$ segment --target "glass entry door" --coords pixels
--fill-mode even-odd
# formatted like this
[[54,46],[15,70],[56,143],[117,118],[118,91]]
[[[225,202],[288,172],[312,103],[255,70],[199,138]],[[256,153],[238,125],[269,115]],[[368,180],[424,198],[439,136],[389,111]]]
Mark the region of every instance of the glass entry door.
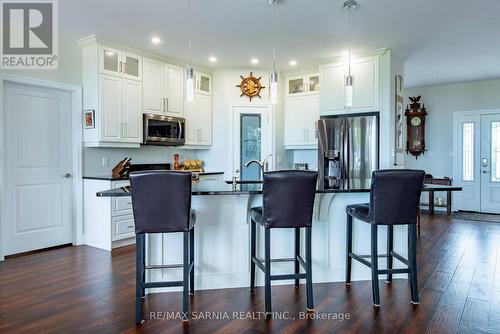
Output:
[[500,114],[481,115],[481,152],[479,164],[481,187],[481,212],[496,213],[500,213]]
[[490,213],[500,213],[500,113],[487,113],[483,114],[473,113],[464,113],[456,116],[455,127],[455,168],[453,184],[462,187],[462,191],[454,194],[456,209],[460,210]]

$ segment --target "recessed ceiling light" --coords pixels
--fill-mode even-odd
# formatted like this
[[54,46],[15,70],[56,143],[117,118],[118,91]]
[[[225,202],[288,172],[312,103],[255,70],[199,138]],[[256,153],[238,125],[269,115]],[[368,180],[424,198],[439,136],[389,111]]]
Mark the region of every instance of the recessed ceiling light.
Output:
[[209,62],[213,63],[217,62],[217,58],[215,56],[211,56],[210,58],[209,56]]
[[291,60],[289,63],[290,66],[296,66],[297,65],[297,61],[295,60]]
[[256,58],[252,58],[251,61],[251,63],[255,65],[259,63],[259,60]]
[[161,39],[159,37],[155,36],[151,38],[151,42],[156,45],[160,44],[161,43]]

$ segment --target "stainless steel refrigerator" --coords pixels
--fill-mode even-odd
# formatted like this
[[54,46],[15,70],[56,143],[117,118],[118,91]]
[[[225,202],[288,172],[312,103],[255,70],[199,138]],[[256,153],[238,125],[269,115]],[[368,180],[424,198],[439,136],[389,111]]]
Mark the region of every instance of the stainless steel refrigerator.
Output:
[[318,123],[318,156],[319,186],[324,189],[333,188],[346,187],[346,185],[365,185],[369,184],[372,172],[379,168],[379,113],[366,113],[368,114],[322,117]]

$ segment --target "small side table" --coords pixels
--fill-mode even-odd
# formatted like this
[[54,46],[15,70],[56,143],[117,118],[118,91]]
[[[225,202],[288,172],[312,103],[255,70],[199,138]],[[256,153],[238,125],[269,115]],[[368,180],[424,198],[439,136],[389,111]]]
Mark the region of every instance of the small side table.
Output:
[[[423,180],[425,184],[429,184],[444,185],[451,186],[452,180],[447,177],[441,178],[427,177]],[[434,215],[434,210],[435,206],[434,201],[434,192],[436,191],[430,190],[428,191],[429,195],[429,213],[430,215]],[[451,191],[446,191],[447,195],[446,197],[446,201],[447,215],[450,216],[451,214]]]

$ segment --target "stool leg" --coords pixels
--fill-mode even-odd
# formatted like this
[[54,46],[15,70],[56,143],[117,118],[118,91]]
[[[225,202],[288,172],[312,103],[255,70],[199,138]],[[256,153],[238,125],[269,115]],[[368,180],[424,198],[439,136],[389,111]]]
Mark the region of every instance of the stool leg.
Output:
[[183,314],[182,321],[189,321],[189,300],[188,296],[189,270],[189,232],[183,232],[184,237],[183,244]]
[[[392,225],[388,225],[387,228],[387,251],[388,255],[387,260],[387,268],[392,270],[393,266],[393,255],[392,257],[391,253],[393,250],[393,232],[394,230]],[[387,274],[387,278],[386,282],[388,283],[392,283],[392,274]]]
[[[298,256],[300,256],[300,228],[295,228],[295,263],[294,261],[295,269],[295,274],[299,274],[300,270],[300,265],[298,260]],[[299,279],[295,279],[295,287],[298,288],[299,286]]]
[[189,253],[190,257],[190,268],[192,264],[192,267],[190,273],[190,295],[194,295],[194,226],[189,233],[190,240],[189,241],[189,245],[190,249]]
[[409,242],[408,247],[410,276],[411,294],[411,302],[414,304],[419,304],[419,300],[417,280],[417,272],[416,249],[416,226],[413,224],[409,226]]
[[271,277],[270,244],[270,229],[265,227],[265,310],[266,314],[272,314],[271,299]]
[[352,259],[350,255],[352,251],[352,230],[353,220],[351,215],[347,214],[347,221],[346,242],[346,285],[350,285],[351,283],[351,279]]
[[312,238],[311,233],[311,226],[305,228],[306,230],[306,247],[305,251],[306,255],[306,279],[307,301],[307,310],[311,312],[314,308],[313,296],[312,273],[312,258],[311,254],[312,250],[311,241]]
[[142,267],[143,261],[143,256],[144,248],[143,242],[144,234],[136,234],[136,285],[135,316],[135,320],[136,324],[140,324],[142,321],[142,295],[143,275],[143,265]]
[[[146,273],[146,268],[145,270],[146,264],[146,236],[144,233],[143,238],[143,244],[142,249],[143,247],[142,258],[142,282],[145,283],[146,281],[146,277],[145,279]],[[142,288],[141,292],[142,294],[142,298],[145,298],[145,288]]]
[[250,268],[250,276],[251,274],[250,281],[250,290],[254,292],[255,284],[255,274],[256,266],[252,259],[256,257],[256,224],[252,218],[251,221],[251,247]]
[[371,228],[371,261],[372,283],[373,304],[377,307],[380,306],[379,284],[378,281],[378,251],[377,242],[378,234],[377,232],[378,226],[372,223]]

